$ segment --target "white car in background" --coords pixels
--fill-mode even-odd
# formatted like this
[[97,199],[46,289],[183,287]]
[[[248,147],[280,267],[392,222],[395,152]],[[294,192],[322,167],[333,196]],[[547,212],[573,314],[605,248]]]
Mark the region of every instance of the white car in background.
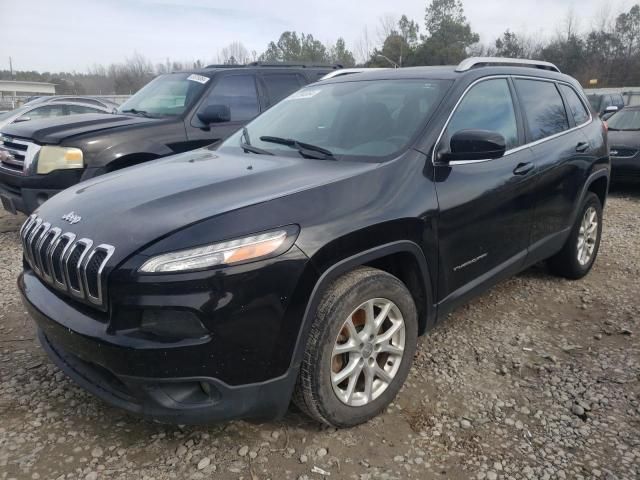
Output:
[[47,97],[39,97],[26,103],[20,107],[0,114],[0,131],[9,124],[23,122],[32,120],[86,113],[113,113],[118,106],[111,102],[91,97],[71,96],[49,96]]

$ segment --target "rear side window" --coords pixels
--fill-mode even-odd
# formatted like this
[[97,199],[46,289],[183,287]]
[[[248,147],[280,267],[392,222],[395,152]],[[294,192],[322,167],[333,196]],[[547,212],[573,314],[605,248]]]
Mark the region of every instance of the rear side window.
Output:
[[94,108],[86,106],[76,105],[70,105],[68,106],[70,114],[96,113],[105,113],[104,111]]
[[249,120],[258,115],[259,109],[255,80],[253,75],[230,75],[221,77],[213,88],[206,101],[200,109],[203,109],[210,105],[225,105],[229,107],[231,115],[231,121],[244,121]]
[[564,95],[567,101],[568,107],[570,111],[573,116],[576,125],[581,125],[586,122],[589,118],[589,114],[586,109],[584,105],[577,94],[574,89],[566,85],[560,85],[559,89],[560,88]]
[[517,79],[515,81],[518,92],[528,124],[531,137],[531,141],[539,140],[553,135],[568,130],[569,126],[567,116],[562,98],[554,83],[544,81]]
[[476,85],[466,94],[453,115],[447,128],[446,137],[450,139],[455,133],[461,130],[476,129],[488,130],[499,133],[505,138],[507,150],[518,145],[518,133],[515,112],[511,93],[506,79],[485,80]]
[[271,104],[274,104],[300,88],[303,84],[297,74],[292,74],[267,74],[262,77],[264,81],[269,99]]

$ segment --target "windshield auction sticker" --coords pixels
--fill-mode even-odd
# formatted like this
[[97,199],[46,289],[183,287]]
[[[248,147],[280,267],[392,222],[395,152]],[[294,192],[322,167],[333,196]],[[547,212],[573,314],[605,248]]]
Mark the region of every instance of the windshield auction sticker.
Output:
[[304,89],[296,92],[285,99],[288,100],[294,100],[310,98],[320,93],[321,89]]
[[206,84],[210,79],[208,77],[200,75],[195,74],[191,74],[187,79],[188,80],[194,81],[202,84]]

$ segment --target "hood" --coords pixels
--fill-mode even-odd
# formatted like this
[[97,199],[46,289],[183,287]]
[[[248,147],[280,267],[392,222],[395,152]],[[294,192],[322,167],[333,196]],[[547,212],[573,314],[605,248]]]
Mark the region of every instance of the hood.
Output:
[[614,131],[608,131],[608,141],[611,157],[630,158],[640,154],[640,131]]
[[[374,169],[379,165],[359,162],[323,161],[300,158],[214,152],[202,149],[165,158],[98,177],[76,185],[51,198],[36,211],[37,215],[66,232],[115,246],[118,260],[157,239],[194,223],[231,211],[309,189]],[[71,212],[69,218],[80,217],[79,222],[71,224],[61,218]],[[224,231],[219,236],[224,239]]]
[[623,131],[609,130],[608,135],[608,142],[611,147],[615,145],[618,146],[624,146],[640,148],[640,131]]
[[23,122],[6,126],[2,131],[8,135],[30,139],[40,144],[59,144],[69,137],[121,127],[127,127],[147,123],[156,123],[160,120],[125,115],[107,114],[83,114],[81,115],[73,115]]

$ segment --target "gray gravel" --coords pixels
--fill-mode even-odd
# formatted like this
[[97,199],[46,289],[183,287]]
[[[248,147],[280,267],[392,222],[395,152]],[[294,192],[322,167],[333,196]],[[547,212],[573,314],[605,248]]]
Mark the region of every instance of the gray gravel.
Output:
[[299,479],[344,478],[357,480],[380,479],[625,479],[640,478],[640,254],[639,189],[615,193],[606,208],[604,238],[595,270],[583,281],[571,282],[551,276],[540,266],[502,284],[451,315],[449,319],[420,341],[414,368],[403,391],[386,413],[365,425],[340,432],[317,425],[292,409],[282,421],[257,425],[240,421],[206,427],[163,426],[147,422],[107,406],[77,387],[50,363],[34,340],[34,329],[19,300],[14,283],[21,265],[16,219],[0,213],[0,478],[83,479]]

